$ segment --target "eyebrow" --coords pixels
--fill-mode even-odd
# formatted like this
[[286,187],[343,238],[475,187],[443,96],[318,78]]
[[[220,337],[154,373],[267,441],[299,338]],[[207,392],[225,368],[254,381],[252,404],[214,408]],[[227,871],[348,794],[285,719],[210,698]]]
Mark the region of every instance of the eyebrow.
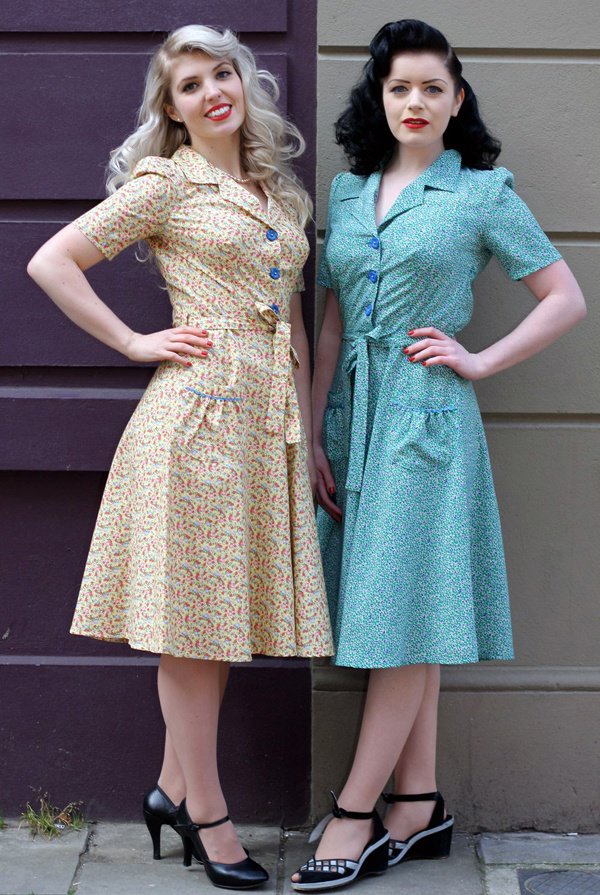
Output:
[[[435,81],[440,81],[447,85],[448,82],[441,78],[434,78],[422,81],[421,83],[426,84],[431,83]],[[397,82],[406,83],[410,83],[410,81],[406,79],[394,78],[388,83]]]
[[[177,87],[179,87],[189,81],[198,80],[198,74],[192,74],[182,79],[178,82]],[[223,60],[214,65],[210,72],[214,72],[224,65],[233,65],[229,60]]]

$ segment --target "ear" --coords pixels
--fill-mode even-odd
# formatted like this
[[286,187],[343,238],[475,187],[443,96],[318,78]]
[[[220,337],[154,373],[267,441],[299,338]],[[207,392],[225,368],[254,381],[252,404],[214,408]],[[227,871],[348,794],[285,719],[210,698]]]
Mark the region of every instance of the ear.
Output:
[[174,106],[170,104],[165,104],[163,108],[169,118],[178,123],[182,123],[182,120]]
[[461,107],[465,97],[465,91],[463,87],[456,96],[454,106],[451,115],[456,118]]

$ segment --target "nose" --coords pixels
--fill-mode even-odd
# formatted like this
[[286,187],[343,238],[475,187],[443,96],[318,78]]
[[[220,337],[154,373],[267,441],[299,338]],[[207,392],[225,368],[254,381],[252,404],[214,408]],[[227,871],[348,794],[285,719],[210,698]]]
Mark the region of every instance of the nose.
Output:
[[423,103],[423,99],[421,93],[419,89],[415,87],[411,92],[408,99],[407,107],[410,109],[422,109],[424,104]]
[[213,79],[207,79],[205,86],[205,95],[207,100],[211,101],[220,97],[221,93],[219,82]]

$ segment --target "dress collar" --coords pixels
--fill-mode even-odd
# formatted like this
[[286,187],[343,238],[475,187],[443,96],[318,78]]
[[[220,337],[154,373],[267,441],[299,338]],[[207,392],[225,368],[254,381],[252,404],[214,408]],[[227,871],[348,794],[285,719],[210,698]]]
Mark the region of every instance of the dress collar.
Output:
[[271,195],[268,190],[264,190],[267,197],[268,205],[267,212],[262,209],[257,198],[225,172],[213,165],[198,152],[188,145],[184,144],[178,148],[171,158],[180,167],[188,181],[197,184],[209,184],[218,186],[220,194],[229,201],[243,208],[254,216],[267,223],[273,219],[275,212],[275,204]]

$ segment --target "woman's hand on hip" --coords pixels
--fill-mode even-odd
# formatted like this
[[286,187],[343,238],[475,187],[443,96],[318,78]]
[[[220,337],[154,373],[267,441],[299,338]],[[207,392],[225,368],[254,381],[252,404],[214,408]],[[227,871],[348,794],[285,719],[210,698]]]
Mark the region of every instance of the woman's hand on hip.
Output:
[[423,327],[408,331],[408,335],[419,340],[403,349],[404,353],[411,363],[420,363],[427,367],[438,365],[446,365],[467,380],[476,380],[481,378],[485,375],[483,363],[478,354],[468,352],[458,341],[433,327]]
[[185,325],[145,335],[137,333],[133,333],[126,346],[125,354],[131,361],[142,362],[170,361],[191,367],[191,361],[188,357],[208,357],[208,351],[213,345],[208,332],[195,327]]
[[335,481],[332,473],[329,461],[323,449],[322,445],[318,444],[313,447],[314,453],[314,461],[317,477],[316,498],[318,503],[330,516],[335,522],[341,522],[342,514],[340,507],[334,501],[333,496],[336,491]]

